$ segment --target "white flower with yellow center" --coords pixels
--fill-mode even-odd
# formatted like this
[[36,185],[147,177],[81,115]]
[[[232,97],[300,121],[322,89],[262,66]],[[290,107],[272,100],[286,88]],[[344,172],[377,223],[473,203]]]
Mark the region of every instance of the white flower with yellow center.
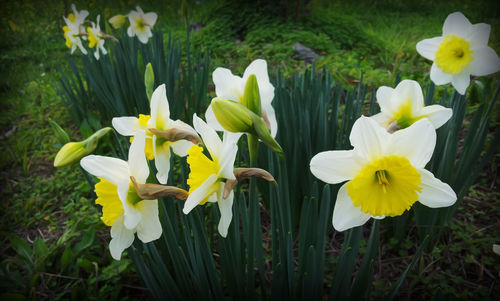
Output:
[[166,94],[165,83],[156,88],[152,95],[150,104],[151,110],[151,115],[146,115],[140,114],[139,118],[135,117],[116,117],[112,119],[112,124],[116,131],[124,136],[135,136],[138,131],[146,131],[146,141],[144,151],[148,160],[155,160],[155,165],[157,169],[156,177],[161,184],[166,184],[170,167],[170,161],[171,149],[178,155],[182,157],[186,156],[188,149],[194,144],[187,140],[169,141],[159,136],[152,133],[149,129],[154,129],[158,131],[167,131],[173,129],[178,129],[196,135],[196,133],[192,127],[185,123],[179,120],[171,120],[168,100]]
[[221,236],[226,237],[228,229],[232,219],[232,207],[234,196],[232,189],[226,197],[224,197],[225,180],[236,180],[233,169],[237,150],[236,140],[234,135],[229,135],[225,132],[223,142],[214,130],[194,114],[193,119],[194,127],[201,137],[205,146],[208,151],[210,158],[203,153],[203,148],[197,145],[192,146],[189,150],[187,159],[190,169],[190,173],[187,182],[189,186],[189,195],[184,206],[183,211],[186,215],[195,207],[199,204],[202,205],[208,202],[217,202],[221,214],[221,218],[219,222],[218,229]]
[[130,25],[127,30],[127,34],[131,37],[137,36],[140,42],[147,44],[148,40],[152,35],[151,29],[156,22],[157,18],[157,14],[153,12],[145,13],[143,11],[139,6],[136,6],[137,11],[132,11],[128,14],[129,22],[130,20]]
[[[272,101],[274,97],[274,86],[270,83],[267,68],[267,64],[265,60],[257,59],[252,62],[246,69],[242,78],[233,74],[229,69],[219,67],[213,72],[212,76],[215,87],[215,92],[218,97],[239,102],[241,103],[244,93],[246,84],[249,77],[253,73],[256,77],[260,96],[262,117],[266,123],[271,132],[271,136],[275,139],[277,131],[277,123],[274,109],[272,106]],[[224,129],[217,120],[210,104],[206,112],[207,123],[212,127],[219,131],[223,131]]]
[[451,82],[454,87],[460,94],[464,94],[470,82],[470,75],[481,76],[494,73],[500,70],[500,59],[494,50],[487,45],[490,33],[490,24],[481,23],[472,25],[466,17],[461,12],[456,12],[449,15],[444,22],[442,36],[423,40],[417,43],[416,48],[419,53],[424,57],[433,61],[430,74],[431,80],[437,85],[442,85]]
[[92,155],[83,158],[80,162],[81,166],[89,173],[99,178],[100,182],[95,185],[95,191],[97,195],[96,203],[101,205],[103,214],[101,218],[106,225],[111,226],[111,240],[109,246],[111,254],[114,259],[119,260],[123,251],[132,244],[135,232],[142,242],[146,243],[157,239],[161,236],[162,230],[158,214],[158,205],[157,200],[142,200],[138,195],[131,180],[133,176],[138,184],[144,184],[149,174],[149,169],[143,152],[145,141],[145,131],[136,133],[136,138],[130,147],[128,162],[116,158]]
[[[83,46],[80,36],[84,33],[83,23],[85,22],[85,18],[89,15],[88,11],[84,10],[77,12],[76,7],[73,3],[71,7],[72,7],[73,13],[68,14],[68,17],[63,17],[66,24],[63,28],[64,34],[66,41],[66,46],[71,49],[71,55],[75,51],[77,47],[83,52],[81,53],[87,54],[87,50]],[[81,36],[85,39],[85,35]]]
[[106,49],[104,47],[104,43],[105,41],[102,34],[99,23],[100,19],[100,15],[98,15],[97,18],[97,22],[95,23],[92,22],[92,27],[87,27],[88,38],[89,42],[89,48],[96,48],[96,51],[94,53],[96,60],[99,60],[99,52],[102,52],[103,55],[106,55],[107,53]]
[[353,150],[329,151],[319,153],[312,158],[310,164],[311,171],[318,179],[331,184],[335,184],[347,181],[339,190],[333,214],[333,226],[338,231],[343,231],[350,228],[362,225],[372,217],[381,219],[387,216],[399,216],[409,209],[417,201],[430,208],[445,207],[454,204],[456,200],[456,195],[449,185],[440,181],[430,172],[423,168],[431,158],[436,142],[436,133],[433,125],[426,119],[421,119],[409,127],[390,134],[372,119],[363,116],[354,123],[350,136],[350,141],[354,148]]
[[417,121],[423,118],[427,118],[433,125],[437,129],[449,120],[452,115],[452,110],[439,105],[424,106],[424,99],[421,87],[418,82],[411,80],[403,80],[398,84],[396,88],[392,88],[385,86],[378,88],[376,95],[381,112],[371,117],[381,125],[386,128],[391,132],[395,130],[408,127]]

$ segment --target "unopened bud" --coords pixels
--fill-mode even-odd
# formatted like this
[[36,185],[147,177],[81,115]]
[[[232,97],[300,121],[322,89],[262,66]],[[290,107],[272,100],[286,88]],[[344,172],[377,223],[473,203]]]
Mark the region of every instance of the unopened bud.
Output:
[[54,167],[60,167],[77,162],[84,156],[86,155],[86,151],[85,146],[82,142],[69,142],[64,145],[59,151],[56,156],[54,160]]
[[241,100],[241,102],[244,106],[257,115],[261,117],[261,103],[258,83],[255,74],[251,74],[248,78],[245,87],[244,94]]
[[127,19],[125,16],[119,14],[115,16],[114,16],[107,21],[113,26],[113,28],[117,29],[122,27],[125,23]]
[[149,101],[151,101],[152,94],[154,89],[154,74],[153,69],[151,63],[148,63],[146,67],[145,73],[144,78],[145,76],[145,87],[147,96]]
[[241,104],[237,102],[217,97],[212,100],[212,108],[217,119],[224,129],[231,132],[248,132],[252,131],[252,119],[251,112]]

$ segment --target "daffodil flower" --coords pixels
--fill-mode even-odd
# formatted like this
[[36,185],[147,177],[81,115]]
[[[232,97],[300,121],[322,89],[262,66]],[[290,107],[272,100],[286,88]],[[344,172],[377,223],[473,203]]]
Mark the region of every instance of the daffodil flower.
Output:
[[218,229],[221,236],[226,237],[228,229],[232,219],[232,207],[234,196],[232,189],[228,193],[224,193],[225,181],[230,180],[236,180],[233,169],[237,150],[236,139],[231,135],[224,134],[224,138],[222,142],[215,130],[209,126],[194,114],[193,119],[194,127],[201,137],[205,146],[210,154],[210,158],[203,153],[203,148],[197,145],[192,146],[189,150],[187,159],[190,169],[190,173],[187,182],[189,186],[189,195],[184,206],[183,211],[186,215],[195,207],[199,204],[202,205],[208,202],[217,202],[221,214],[221,218],[218,225]]
[[[165,132],[169,130],[177,129],[183,132],[196,136],[196,133],[192,127],[185,123],[179,120],[171,120],[170,117],[169,105],[166,94],[165,84],[161,84],[153,93],[151,99],[151,115],[146,115],[140,114],[139,118],[135,117],[116,117],[112,119],[112,124],[118,133],[124,136],[135,136],[138,131],[146,131],[146,141],[144,151],[148,160],[155,159],[155,165],[157,169],[156,177],[161,184],[166,184],[170,167],[170,148],[178,155],[182,157],[187,155],[187,151],[193,144],[191,141],[183,139],[174,141],[170,141],[159,135],[159,132]],[[151,130],[156,130],[154,134]]]
[[157,14],[153,12],[145,13],[143,11],[139,6],[136,6],[137,11],[131,11],[128,16],[130,22],[130,26],[128,27],[127,34],[131,37],[137,36],[140,42],[147,44],[148,40],[152,35],[151,29],[154,25],[157,19]]
[[427,118],[433,125],[437,129],[449,120],[452,115],[452,110],[439,105],[424,106],[424,99],[421,87],[418,82],[411,80],[403,80],[398,84],[396,88],[392,88],[385,86],[378,88],[376,95],[381,112],[371,117],[381,125],[392,133],[394,130],[408,127],[417,121],[423,118]]
[[[75,51],[78,46],[82,53],[87,54],[87,50],[84,48],[80,37],[83,32],[82,28],[81,28],[85,20],[89,13],[85,10],[78,12],[76,9],[76,7],[73,3],[71,6],[74,13],[70,13],[67,17],[63,17],[66,24],[63,28],[64,34],[66,41],[66,46],[71,49],[71,55]],[[85,38],[84,34],[82,37]]]
[[[271,104],[274,97],[274,86],[270,83],[267,71],[267,64],[265,60],[257,59],[250,64],[246,69],[242,78],[233,74],[229,69],[219,67],[213,72],[212,76],[215,86],[215,90],[217,97],[230,100],[236,101],[241,103],[245,91],[245,87],[248,79],[251,74],[255,75],[259,89],[262,117],[266,123],[271,132],[271,136],[275,139],[277,131],[277,123],[274,109]],[[217,120],[214,113],[211,104],[206,111],[206,116],[207,122],[210,126],[219,131],[224,131],[224,129]]]
[[423,40],[417,43],[416,48],[420,55],[433,61],[430,74],[431,80],[437,85],[442,85],[451,82],[454,87],[459,93],[463,95],[470,83],[470,75],[481,76],[494,73],[500,70],[500,59],[494,50],[488,46],[488,41],[490,33],[490,25],[485,23],[471,24],[467,18],[460,12],[456,12],[449,15],[444,22],[442,36]]
[[143,150],[145,143],[145,131],[139,131],[129,150],[128,162],[116,158],[92,155],[83,158],[80,163],[87,172],[99,178],[100,182],[95,185],[95,191],[97,195],[96,203],[101,205],[103,214],[101,219],[107,226],[111,226],[111,239],[109,247],[112,256],[115,260],[120,260],[122,252],[132,244],[135,232],[142,242],[146,243],[156,240],[161,236],[162,230],[158,214],[158,200],[142,200],[137,193],[131,178],[135,179],[136,183],[144,184],[149,174],[149,170]]
[[399,216],[409,209],[417,201],[424,205],[432,208],[445,207],[454,204],[456,200],[456,195],[449,185],[440,181],[430,172],[423,168],[431,158],[436,142],[436,133],[433,125],[426,119],[421,119],[409,127],[390,134],[373,119],[362,116],[354,124],[349,138],[354,150],[328,151],[319,153],[312,158],[310,164],[311,171],[318,179],[331,184],[335,184],[347,181],[339,190],[333,214],[333,226],[338,231],[343,231],[350,228],[362,225],[372,217],[379,219],[389,216]]
[[96,60],[99,60],[99,52],[102,52],[103,55],[106,55],[107,53],[106,49],[104,47],[104,43],[105,41],[102,34],[99,23],[100,19],[100,15],[98,15],[97,18],[97,22],[95,23],[92,22],[92,27],[87,27],[88,36],[89,44],[89,48],[96,48],[96,51],[94,53]]

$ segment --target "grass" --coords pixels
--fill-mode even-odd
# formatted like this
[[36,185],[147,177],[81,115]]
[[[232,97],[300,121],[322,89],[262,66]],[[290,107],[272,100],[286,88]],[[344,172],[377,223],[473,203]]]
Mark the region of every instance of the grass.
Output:
[[[0,275],[3,298],[24,296],[39,299],[64,299],[94,296],[100,299],[138,299],[148,295],[129,260],[113,261],[107,249],[109,230],[99,220],[100,209],[95,205],[90,186],[77,168],[55,169],[51,164],[59,146],[47,120],[51,117],[67,130],[73,140],[81,140],[83,135],[70,118],[57,93],[60,68],[68,70],[64,57],[69,53],[62,36],[63,15],[69,12],[69,3],[11,1],[2,4],[0,16],[0,151],[2,155],[0,174],[2,265]],[[155,10],[159,15],[158,28],[185,41],[187,25],[197,21],[204,25],[200,32],[190,34],[193,47],[209,52],[216,66],[228,67],[239,74],[252,59],[265,58],[273,68],[279,67],[287,75],[307,67],[293,51],[292,45],[299,42],[314,49],[319,55],[315,66],[328,68],[336,78],[347,82],[357,80],[361,69],[367,82],[373,85],[392,84],[398,72],[404,78],[426,80],[430,63],[417,55],[414,46],[417,41],[440,34],[442,23],[447,14],[460,9],[473,23],[484,22],[493,25],[489,45],[500,50],[498,6],[494,1],[481,1],[473,5],[467,2],[454,1],[453,5],[443,2],[424,1],[417,4],[402,4],[398,1],[364,1],[354,4],[344,2],[314,1],[308,6],[298,5],[287,8],[263,0],[254,5],[235,2],[224,5],[213,2],[196,4],[191,1],[180,1],[158,4],[154,0],[140,4],[145,11]],[[438,293],[459,298],[492,298],[500,292],[497,272],[500,268],[498,256],[492,253],[491,246],[500,235],[499,195],[496,189],[499,158],[498,154],[467,196],[439,244],[434,250],[425,253],[401,289],[401,295],[408,299],[433,296]],[[402,241],[389,241],[381,243],[380,257],[375,266],[375,297],[380,297],[408,264],[415,249],[412,243],[416,230],[412,229]],[[135,5],[129,1],[114,1],[105,5],[95,1],[90,3],[76,2],[78,9],[88,8],[92,20],[99,12],[106,19],[117,13],[125,13]],[[492,129],[498,125],[498,105]]]

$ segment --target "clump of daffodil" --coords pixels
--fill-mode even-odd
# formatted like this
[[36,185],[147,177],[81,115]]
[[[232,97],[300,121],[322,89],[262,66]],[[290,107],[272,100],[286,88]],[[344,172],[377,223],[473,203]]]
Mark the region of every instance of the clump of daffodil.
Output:
[[485,23],[471,24],[467,18],[460,12],[449,14],[444,23],[442,36],[423,40],[417,43],[416,48],[419,53],[426,58],[434,61],[431,68],[430,77],[433,82],[437,85],[451,83],[458,92],[463,95],[470,82],[470,75],[481,76],[494,73],[500,70],[500,59],[494,50],[488,46],[488,41],[490,33],[490,25]]
[[140,42],[147,44],[148,40],[152,35],[151,29],[156,22],[157,18],[157,14],[153,12],[145,13],[143,11],[139,6],[136,6],[137,11],[131,11],[128,15],[130,25],[127,30],[128,36],[132,37],[137,36]]
[[140,114],[139,117],[116,117],[112,119],[112,123],[117,132],[124,136],[134,136],[140,131],[146,131],[146,139],[144,151],[148,160],[155,160],[155,165],[157,169],[156,177],[161,184],[166,184],[170,167],[170,160],[171,150],[178,155],[182,157],[187,155],[187,152],[193,144],[198,142],[197,134],[191,126],[179,120],[171,120],[170,117],[169,105],[166,94],[165,83],[156,88],[151,97],[151,101],[150,105],[151,109],[150,115],[146,115]]
[[111,240],[109,244],[110,253],[114,259],[120,260],[122,252],[133,243],[135,232],[142,242],[146,243],[157,239],[163,234],[158,214],[158,199],[141,199],[136,188],[138,184],[144,184],[149,174],[149,168],[144,153],[146,135],[144,131],[139,131],[129,150],[128,161],[110,157],[91,155],[83,158],[80,163],[85,170],[101,180],[95,186],[95,191],[97,196],[96,203],[102,206],[103,215],[101,219],[107,226],[111,226]]
[[80,38],[86,39],[85,32],[83,25],[84,22],[89,13],[85,9],[79,12],[76,10],[76,6],[73,4],[71,5],[73,12],[68,15],[68,17],[63,17],[66,25],[63,28],[64,34],[66,41],[66,46],[71,49],[71,54],[75,51],[78,46],[82,53],[87,54],[87,50],[83,46],[82,42]]
[[381,112],[371,117],[390,132],[400,129],[408,127],[417,121],[423,118],[427,118],[433,125],[437,129],[449,120],[452,115],[452,110],[439,105],[424,106],[424,99],[421,87],[418,82],[411,80],[403,80],[394,88],[383,86],[378,89],[376,95]]
[[[229,69],[219,67],[213,72],[212,76],[215,86],[215,90],[217,97],[238,102],[242,104],[253,112],[262,117],[266,125],[269,129],[273,138],[275,138],[277,133],[277,123],[274,109],[272,106],[272,101],[274,97],[274,86],[270,83],[267,71],[267,64],[265,60],[257,59],[250,64],[246,69],[242,78],[233,74]],[[207,123],[212,127],[220,131],[224,130],[213,111],[213,107],[210,105],[206,112]]]
[[113,27],[113,28],[117,29],[122,27],[125,23],[127,19],[127,17],[123,15],[119,14],[118,14],[109,19],[108,21]]
[[100,15],[98,15],[97,18],[97,22],[95,23],[92,22],[92,27],[87,27],[88,38],[89,42],[89,48],[95,48],[94,56],[98,61],[100,56],[99,53],[100,51],[104,55],[108,54],[107,53],[106,49],[104,47],[104,35],[101,31],[99,23],[100,19]]
[[63,146],[58,152],[54,160],[54,167],[60,167],[65,166],[70,164],[78,162],[81,158],[93,152],[97,147],[99,139],[113,129],[107,127],[102,129],[101,129],[96,132],[88,138],[82,141],[78,142],[69,142],[63,145]]
[[334,209],[332,222],[335,229],[339,231],[362,225],[371,217],[379,219],[388,216],[392,217],[401,215],[417,201],[424,205],[432,208],[445,207],[454,204],[456,200],[456,195],[449,185],[440,181],[430,172],[423,168],[431,158],[436,142],[436,134],[433,124],[427,119],[421,119],[410,126],[390,134],[373,119],[362,116],[354,124],[349,138],[354,150],[328,151],[319,153],[312,158],[310,164],[311,172],[319,179],[331,184],[335,184],[347,181],[339,190]]

